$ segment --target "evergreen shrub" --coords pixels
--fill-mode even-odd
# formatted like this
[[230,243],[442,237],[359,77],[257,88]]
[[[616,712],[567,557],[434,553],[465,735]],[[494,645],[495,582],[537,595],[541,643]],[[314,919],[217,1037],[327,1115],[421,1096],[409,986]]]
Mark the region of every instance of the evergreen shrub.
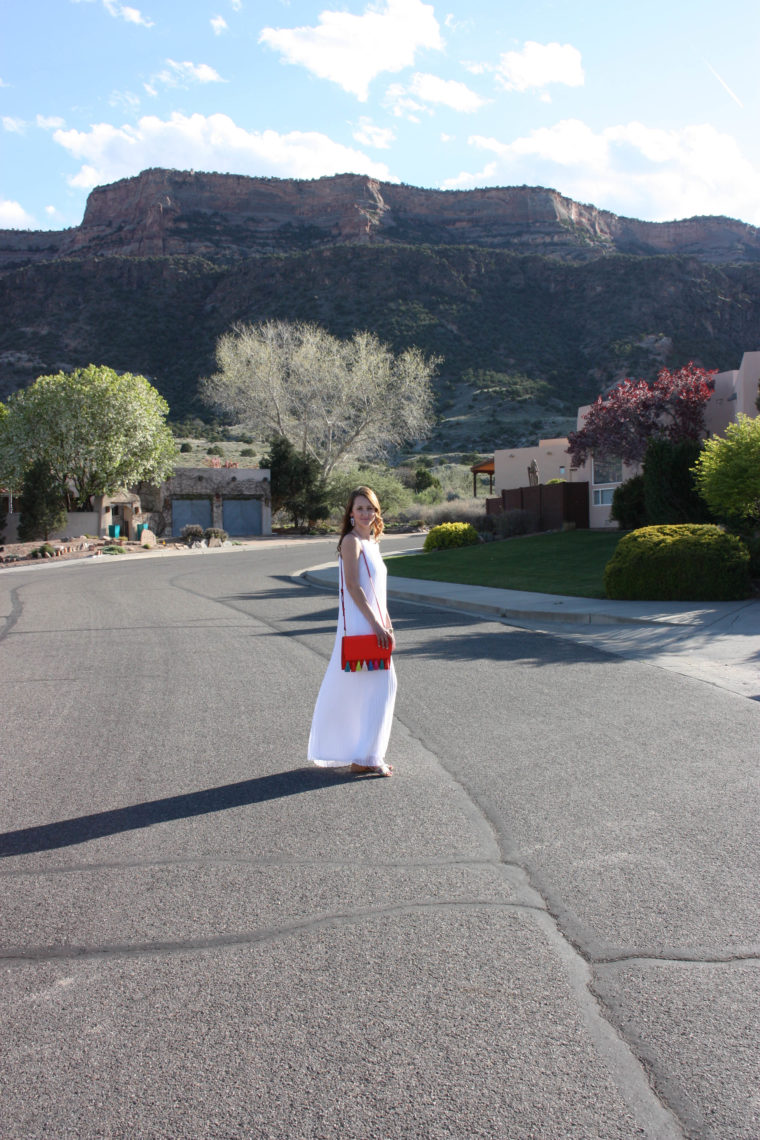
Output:
[[665,438],[654,438],[649,441],[643,465],[645,520],[636,525],[653,525],[691,523],[706,523],[712,521],[713,516],[698,492],[693,469],[702,449],[702,441],[693,439],[669,440]]
[[749,553],[740,539],[711,524],[676,524],[644,527],[622,537],[604,571],[604,584],[607,597],[614,599],[639,600],[680,600],[695,601],[738,600],[750,596]]
[[477,531],[470,523],[450,522],[433,527],[426,537],[422,549],[427,552],[434,550],[466,546],[476,544],[480,541]]
[[645,502],[645,487],[643,475],[636,475],[626,481],[616,488],[614,492],[611,507],[611,516],[623,530],[633,530],[646,526],[648,521]]

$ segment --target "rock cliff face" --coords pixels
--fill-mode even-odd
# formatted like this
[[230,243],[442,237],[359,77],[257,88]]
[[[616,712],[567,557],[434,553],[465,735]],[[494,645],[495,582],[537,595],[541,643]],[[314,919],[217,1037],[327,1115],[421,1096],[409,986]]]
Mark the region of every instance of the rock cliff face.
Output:
[[688,256],[713,264],[760,261],[760,229],[725,217],[704,217],[666,223],[646,223],[576,203],[552,190],[528,187],[493,188],[465,191],[438,191],[379,182],[364,176],[346,175],[303,181],[151,169],[138,176],[95,189],[90,193],[82,225],[62,233],[0,231],[0,268],[70,256],[85,257],[107,254],[139,257],[192,255],[227,263],[259,255],[309,250],[347,244],[464,245],[539,254],[565,260],[587,260],[613,253],[647,256],[666,254]]

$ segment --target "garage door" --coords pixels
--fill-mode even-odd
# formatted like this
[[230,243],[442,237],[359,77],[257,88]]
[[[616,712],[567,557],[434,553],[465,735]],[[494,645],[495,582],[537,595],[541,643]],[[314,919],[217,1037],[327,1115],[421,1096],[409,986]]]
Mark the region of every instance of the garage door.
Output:
[[201,526],[205,529],[211,526],[212,509],[210,500],[206,499],[172,499],[172,532],[175,537],[179,537],[184,526],[192,524]]
[[240,536],[260,535],[262,531],[262,504],[260,499],[223,499],[223,528],[229,535]]

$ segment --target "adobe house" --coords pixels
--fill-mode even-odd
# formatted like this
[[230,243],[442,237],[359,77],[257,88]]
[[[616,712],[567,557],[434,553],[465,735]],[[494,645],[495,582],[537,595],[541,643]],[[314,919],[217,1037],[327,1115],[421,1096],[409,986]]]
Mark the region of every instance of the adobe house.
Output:
[[146,520],[156,535],[179,537],[184,526],[194,524],[203,528],[218,527],[233,536],[271,535],[271,513],[270,470],[261,468],[237,468],[189,467],[180,469],[158,487],[140,483],[138,488]]
[[[502,493],[529,487],[530,481],[529,470],[534,462],[539,471],[539,481],[542,486],[552,479],[562,479],[569,483],[584,483],[588,485],[588,525],[592,528],[617,528],[617,523],[610,518],[610,508],[615,488],[640,471],[640,465],[628,465],[614,459],[590,459],[581,467],[571,467],[567,438],[539,440],[537,445],[525,448],[496,450],[494,454],[494,480],[496,494],[504,501]],[[714,378],[715,388],[705,407],[705,421],[709,435],[721,435],[739,412],[754,418],[759,414],[756,404],[760,379],[760,351],[744,353],[739,369],[719,373]],[[578,408],[577,429],[581,429],[590,404]]]
[[[112,495],[97,496],[93,497],[93,511],[68,512],[66,527],[52,532],[50,538],[73,538],[87,535],[104,538],[109,537],[138,538],[140,524],[145,525],[148,521],[142,513],[139,494],[121,490]],[[18,499],[7,493],[8,513],[5,531],[5,542],[17,541],[18,511]]]

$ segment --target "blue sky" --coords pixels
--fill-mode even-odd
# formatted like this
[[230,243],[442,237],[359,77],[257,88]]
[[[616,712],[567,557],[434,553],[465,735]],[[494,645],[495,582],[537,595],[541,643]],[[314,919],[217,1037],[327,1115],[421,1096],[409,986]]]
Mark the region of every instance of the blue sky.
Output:
[[619,214],[657,221],[720,213],[760,226],[760,81],[760,6],[756,0],[638,0],[637,4],[592,0],[432,0],[321,0],[6,0],[2,18],[0,227],[55,229],[80,223],[89,189],[157,166],[307,179],[349,171],[424,187],[469,189],[482,186],[541,185]]

